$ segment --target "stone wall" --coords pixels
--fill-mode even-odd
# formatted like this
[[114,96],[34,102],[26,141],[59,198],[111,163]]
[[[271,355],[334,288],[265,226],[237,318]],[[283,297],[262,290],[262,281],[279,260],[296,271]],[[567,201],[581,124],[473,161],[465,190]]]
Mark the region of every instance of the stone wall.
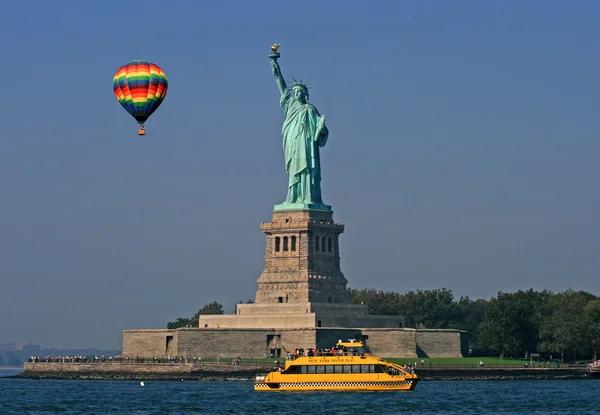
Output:
[[360,317],[364,316],[368,314],[368,310],[367,306],[362,304],[340,303],[310,303],[310,310],[318,314],[325,314],[333,316],[354,317]]
[[446,357],[450,358],[463,357],[468,355],[468,343],[467,332],[456,330],[418,329],[416,335],[416,339],[417,353],[419,357]]
[[[298,347],[314,347],[316,340],[315,329],[291,329],[287,330],[257,329],[182,329],[171,330],[126,330],[123,334],[123,356],[161,357],[172,356],[222,357],[227,358],[240,356],[244,358],[262,358],[269,357],[271,349],[292,349]],[[167,349],[167,338],[174,337],[170,344],[174,346]]]
[[314,329],[268,330],[242,329],[222,330],[218,329],[214,330],[207,329],[193,330],[187,330],[179,331],[179,356],[212,356],[216,354],[222,357],[265,358],[270,356],[271,349],[292,349],[296,347],[314,347],[316,337]]
[[217,329],[201,329],[197,330],[183,330],[179,332],[179,348],[177,352],[177,356],[209,356],[217,354],[223,357],[234,357],[263,358],[267,356],[267,352],[269,336],[274,336],[276,333],[272,330],[240,329],[223,330]]
[[312,328],[264,329],[214,329],[184,328],[172,330],[125,330],[123,336],[123,356],[162,357],[171,356],[225,357],[260,358],[269,357],[271,349],[320,348],[330,348],[339,340],[346,340],[350,338],[363,339],[373,354],[383,357],[461,357],[467,355],[468,351],[467,333],[457,330],[435,330],[387,328]]
[[190,374],[194,369],[194,363],[136,363],[116,362],[110,363],[106,362],[98,363],[71,363],[49,362],[26,362],[24,365],[24,371],[28,373],[48,373],[57,372],[80,373],[139,373]]
[[417,357],[416,348],[416,329],[380,329],[374,328],[372,329],[361,329],[363,338],[371,353],[381,357],[408,357],[410,358]]
[[243,315],[270,314],[291,314],[314,313],[323,313],[334,314],[347,317],[354,316],[362,316],[368,314],[368,310],[367,305],[346,303],[326,303],[304,302],[299,302],[295,303],[280,303],[236,304],[236,315]]
[[140,363],[112,362],[85,363],[39,362],[27,362],[24,366],[24,372],[19,377],[34,379],[99,379],[130,380],[134,379],[143,380],[220,380],[224,379],[251,380],[259,373],[264,373],[272,368],[272,364],[243,362],[239,365],[232,365],[228,362],[164,363],[154,363],[150,362]]
[[[307,302],[302,303],[299,302],[295,303],[264,303],[258,304],[254,303],[248,304],[236,304],[236,314],[239,315],[275,314],[301,314],[312,313],[311,303]],[[201,320],[204,316],[200,316]]]
[[281,335],[281,343],[284,348],[290,351],[296,348],[302,348],[315,347],[317,340],[317,331],[313,328],[311,329],[306,329],[290,330],[280,331]]
[[283,314],[271,313],[273,314],[249,315],[224,315],[201,315],[199,322],[201,329],[212,329],[217,328],[248,329],[268,329],[279,328],[277,329],[315,327],[315,313],[301,314]]
[[125,330],[123,333],[123,343],[122,352],[123,356],[142,356],[146,357],[157,356],[167,356],[167,341],[170,335],[175,340],[178,330],[160,329],[155,330]]

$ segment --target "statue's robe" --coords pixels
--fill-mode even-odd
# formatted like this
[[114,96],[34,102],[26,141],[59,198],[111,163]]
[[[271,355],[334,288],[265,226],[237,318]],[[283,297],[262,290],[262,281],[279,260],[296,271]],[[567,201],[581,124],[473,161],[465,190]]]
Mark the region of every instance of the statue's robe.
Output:
[[283,108],[286,116],[282,129],[284,154],[286,171],[288,175],[288,192],[285,204],[322,204],[320,184],[321,174],[319,147],[323,147],[326,143],[328,138],[328,130],[324,125],[320,132],[316,132],[320,115],[317,109],[311,103],[303,104],[299,103],[293,96],[291,90],[286,90],[281,96],[280,104]]

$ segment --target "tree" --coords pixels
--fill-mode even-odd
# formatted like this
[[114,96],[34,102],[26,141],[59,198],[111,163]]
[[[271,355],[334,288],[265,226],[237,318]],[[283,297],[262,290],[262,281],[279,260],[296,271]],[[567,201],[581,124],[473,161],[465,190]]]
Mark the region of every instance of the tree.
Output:
[[598,358],[597,355],[597,349],[600,344],[600,299],[595,299],[587,303],[584,310],[587,330],[587,338],[589,339],[589,343],[593,350],[593,359],[595,362]]
[[415,327],[418,323],[430,328],[449,328],[457,318],[457,309],[453,297],[452,291],[445,289],[411,291],[404,294],[386,291],[379,291],[367,288],[362,290],[348,289],[350,301],[355,304],[367,304],[370,314],[379,315],[401,315],[405,317],[405,322],[408,327]]
[[587,304],[596,297],[583,291],[576,292],[570,289],[552,297],[549,303],[548,311],[548,315],[543,321],[541,327],[541,350],[548,352],[561,352],[561,362],[563,362],[565,351],[582,352],[589,347],[589,336],[590,332],[587,326],[588,322],[584,317]]
[[457,316],[455,322],[451,323],[452,327],[469,332],[468,333],[470,347],[474,349],[483,347],[480,334],[480,329],[485,316],[486,309],[489,303],[487,300],[479,299],[473,301],[466,297],[461,297],[456,306],[457,310],[456,312]]
[[415,293],[409,292],[406,296],[413,299],[418,314],[413,316],[414,322],[422,324],[425,328],[440,328],[438,329],[450,328],[457,318],[457,310],[452,291],[445,288],[440,289],[419,291]]
[[537,292],[531,289],[527,291],[520,290],[515,293],[505,293],[499,292],[497,298],[491,299],[486,309],[484,320],[481,326],[481,340],[484,345],[498,351],[502,357],[507,353],[517,355],[521,353],[527,354],[537,350],[540,336],[540,325],[544,310],[551,295],[549,291]]
[[499,293],[496,297],[489,300],[480,299],[473,301],[466,297],[461,297],[458,301],[454,300],[452,291],[445,289],[411,291],[406,293],[399,293],[368,288],[362,289],[352,289],[348,288],[351,303],[368,305],[369,314],[403,315],[407,327],[450,328],[469,331],[470,346],[479,349],[485,353],[486,349],[500,354],[525,355],[535,351],[560,352],[564,355],[565,351],[589,355],[596,354],[596,348],[600,348],[600,299],[589,293],[581,291],[577,292],[570,290],[557,294],[546,290],[540,291],[529,290],[510,293]]
[[222,304],[219,303],[215,301],[212,302],[202,307],[194,316],[195,317],[199,316],[200,315],[220,314],[224,314],[223,308]]
[[167,323],[167,328],[170,329],[174,329],[182,327],[193,326],[192,323],[193,323],[191,318],[186,318],[180,317],[175,320],[175,321]]
[[361,290],[348,288],[348,293],[350,298],[350,302],[356,304],[363,304],[367,305],[370,314],[379,315],[385,314],[390,315],[398,314],[397,305],[397,299],[399,294],[391,292],[378,291],[374,289],[366,288]]
[[481,339],[484,345],[499,352],[500,357],[504,357],[504,355],[511,347],[515,342],[514,338],[515,330],[512,318],[512,314],[508,306],[508,300],[505,294],[499,292],[497,298],[492,298],[486,310],[484,320],[481,326]]
[[194,327],[199,327],[199,316],[201,315],[220,314],[224,313],[222,304],[221,304],[216,301],[214,301],[208,304],[207,304],[197,311],[192,317],[188,318],[181,317],[172,322],[167,322],[167,328],[172,329],[189,326]]

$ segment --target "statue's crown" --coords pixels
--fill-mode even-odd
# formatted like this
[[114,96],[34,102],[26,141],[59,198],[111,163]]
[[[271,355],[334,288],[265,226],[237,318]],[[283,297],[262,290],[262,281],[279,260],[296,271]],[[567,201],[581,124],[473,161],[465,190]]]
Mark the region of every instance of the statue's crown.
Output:
[[302,79],[300,80],[299,81],[293,78],[292,77],[291,86],[292,89],[299,88],[300,88],[304,89],[307,93],[310,86],[302,81]]

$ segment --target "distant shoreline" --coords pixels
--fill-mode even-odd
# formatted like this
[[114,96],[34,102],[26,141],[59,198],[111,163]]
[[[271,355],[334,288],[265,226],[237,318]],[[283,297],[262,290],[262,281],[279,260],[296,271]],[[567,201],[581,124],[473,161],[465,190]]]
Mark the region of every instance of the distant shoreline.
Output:
[[11,371],[20,370],[24,370],[24,366],[0,366],[0,370]]

